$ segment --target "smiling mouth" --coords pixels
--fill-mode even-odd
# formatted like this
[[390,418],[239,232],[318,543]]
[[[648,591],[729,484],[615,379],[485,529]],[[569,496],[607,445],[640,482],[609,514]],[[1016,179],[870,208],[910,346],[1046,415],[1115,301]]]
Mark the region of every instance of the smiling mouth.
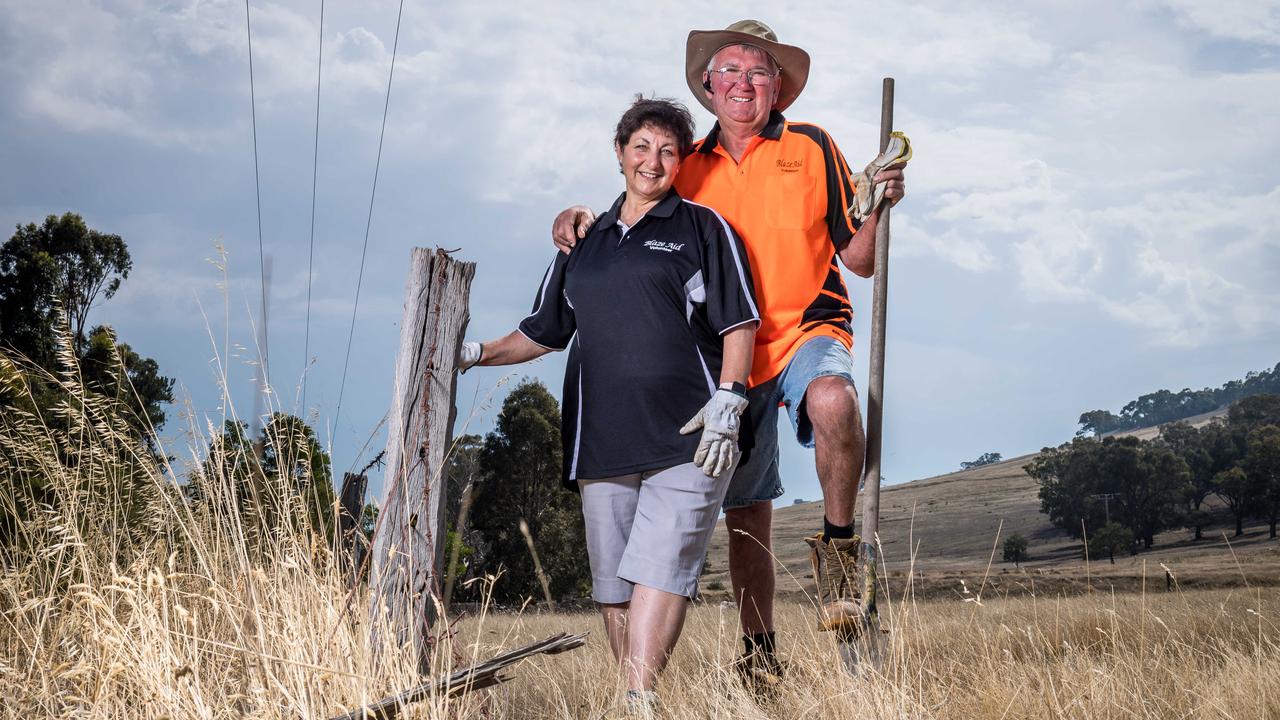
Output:
[[729,100],[735,103],[748,103],[753,102],[754,98],[734,97],[730,97]]
[[656,180],[660,177],[658,174],[648,172],[640,170],[637,170],[637,174],[643,177]]

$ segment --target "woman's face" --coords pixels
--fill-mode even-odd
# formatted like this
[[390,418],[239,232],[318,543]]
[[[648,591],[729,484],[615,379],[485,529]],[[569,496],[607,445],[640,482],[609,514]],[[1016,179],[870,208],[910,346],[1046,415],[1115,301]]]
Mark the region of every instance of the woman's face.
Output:
[[646,124],[633,133],[624,147],[614,147],[625,179],[628,194],[643,200],[657,200],[664,196],[671,187],[680,163],[679,145],[676,138],[668,132]]

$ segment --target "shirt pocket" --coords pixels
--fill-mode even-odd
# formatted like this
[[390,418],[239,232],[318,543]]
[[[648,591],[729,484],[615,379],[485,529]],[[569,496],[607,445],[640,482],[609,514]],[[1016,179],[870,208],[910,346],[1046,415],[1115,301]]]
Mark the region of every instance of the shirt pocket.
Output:
[[801,173],[789,173],[767,177],[765,186],[766,194],[766,220],[771,228],[784,230],[805,230],[813,223],[815,187],[812,178]]

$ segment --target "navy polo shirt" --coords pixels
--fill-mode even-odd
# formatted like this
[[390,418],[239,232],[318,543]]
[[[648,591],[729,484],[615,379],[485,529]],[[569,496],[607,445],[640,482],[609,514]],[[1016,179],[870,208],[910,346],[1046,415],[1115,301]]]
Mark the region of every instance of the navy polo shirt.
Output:
[[568,255],[559,252],[545,275],[531,314],[520,323],[518,330],[533,342],[553,350],[570,349],[563,394],[562,439],[564,450],[564,483],[575,490],[577,479],[597,479],[691,463],[701,433],[680,436],[679,429],[702,408],[719,384],[724,332],[759,319],[746,253],[740,240],[718,212],[683,199],[673,190],[633,226],[624,230],[618,217],[625,195],[619,197]]

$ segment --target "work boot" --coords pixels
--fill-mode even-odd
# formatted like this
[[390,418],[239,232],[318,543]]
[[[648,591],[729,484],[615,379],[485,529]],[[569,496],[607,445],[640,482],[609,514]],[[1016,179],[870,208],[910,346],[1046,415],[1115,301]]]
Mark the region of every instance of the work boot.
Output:
[[759,696],[771,696],[781,687],[784,677],[784,667],[775,654],[758,649],[752,652],[745,653],[733,661],[732,667],[745,687]]
[[859,600],[861,596],[857,581],[858,550],[861,542],[858,536],[846,539],[833,538],[825,542],[820,534],[804,538],[812,550],[811,558],[818,599],[819,629],[824,631],[833,630],[851,631],[858,628],[863,619]]

